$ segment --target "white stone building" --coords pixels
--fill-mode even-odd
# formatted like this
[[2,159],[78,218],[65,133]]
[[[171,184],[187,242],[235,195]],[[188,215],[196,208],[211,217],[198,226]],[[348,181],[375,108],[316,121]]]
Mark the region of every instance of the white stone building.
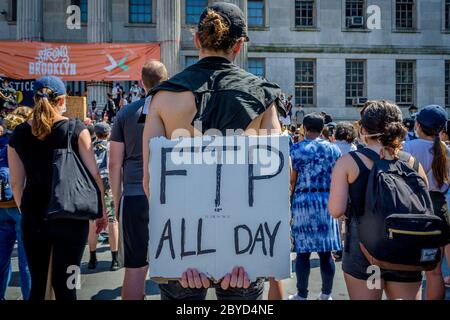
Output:
[[[396,102],[403,107],[407,116],[409,105],[422,106],[433,103],[450,108],[450,0],[231,0],[244,8],[248,15],[250,28],[250,43],[237,62],[253,72],[279,84],[288,95],[293,93],[296,105],[302,105],[307,111],[326,111],[338,119],[357,119],[358,105],[368,99],[385,98]],[[172,73],[195,61],[198,55],[193,45],[193,31],[199,15],[210,0],[0,0],[0,40],[26,39],[53,42],[160,42],[162,46],[162,61],[167,64]],[[69,83],[73,90],[82,92],[87,85],[90,99],[101,100],[110,83]],[[69,30],[66,25],[67,7],[72,4],[80,5],[82,24],[80,30]]]

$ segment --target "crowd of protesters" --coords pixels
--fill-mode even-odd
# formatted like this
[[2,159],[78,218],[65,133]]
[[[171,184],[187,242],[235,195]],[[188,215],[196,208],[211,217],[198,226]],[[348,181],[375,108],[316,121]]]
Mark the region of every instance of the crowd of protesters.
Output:
[[[423,272],[381,269],[381,288],[373,289],[367,287],[369,261],[360,246],[358,216],[365,211],[365,197],[371,169],[380,158],[396,163],[408,152],[407,166],[417,168],[417,176],[427,187],[435,215],[448,224],[447,194],[450,186],[450,157],[448,116],[444,109],[434,105],[422,108],[415,117],[413,135],[407,132],[400,108],[393,103],[382,100],[368,101],[362,109],[358,123],[334,122],[331,116],[324,113],[302,114],[302,110],[293,108],[292,95],[285,99],[277,85],[256,77],[232,64],[244,44],[249,41],[243,13],[233,4],[217,3],[204,10],[193,40],[200,53],[200,61],[169,79],[166,68],[159,61],[151,61],[142,67],[143,92],[136,83],[127,95],[118,83],[109,94],[106,106],[102,108],[92,101],[85,122],[64,117],[67,91],[62,81],[55,77],[42,77],[35,82],[34,109],[19,108],[7,117],[0,128],[0,175],[2,188],[0,206],[0,300],[4,297],[11,274],[11,254],[17,239],[23,299],[41,300],[48,297],[49,283],[57,300],[76,300],[76,289],[67,287],[67,267],[80,265],[85,245],[89,244],[90,257],[88,268],[97,268],[96,248],[99,234],[107,229],[112,258],[110,271],[115,271],[121,266],[125,268],[122,290],[122,300],[140,300],[145,298],[145,283],[148,271],[149,175],[149,138],[163,136],[170,138],[175,130],[182,128],[194,135],[193,121],[202,119],[202,130],[215,129],[271,130],[274,134],[290,135],[292,232],[293,250],[296,254],[297,293],[287,298],[291,300],[307,300],[308,296],[311,253],[318,253],[322,286],[318,300],[331,300],[335,272],[335,261],[342,259],[345,282],[351,299],[381,299],[384,292],[388,299],[420,299]],[[95,219],[48,219],[48,205],[52,200],[55,151],[69,148],[83,165],[98,191],[101,210]],[[251,282],[244,268],[236,266],[215,286],[206,275],[194,269],[189,269],[181,275],[179,280],[160,285],[161,300],[205,300],[207,288],[214,287],[219,299],[262,300],[266,278]],[[427,284],[425,299],[443,299],[448,279],[444,279],[439,265],[425,273]],[[269,299],[284,299],[283,281],[269,279]],[[450,261],[448,241],[441,252]]]
[[113,123],[116,115],[122,108],[130,104],[138,101],[145,98],[145,89],[140,86],[139,82],[134,82],[128,93],[124,89],[120,84],[121,83],[116,83],[111,92],[107,93],[106,97],[106,104],[102,106],[97,105],[97,101],[93,100],[88,106],[87,115],[88,119],[94,122],[106,122],[110,124]]

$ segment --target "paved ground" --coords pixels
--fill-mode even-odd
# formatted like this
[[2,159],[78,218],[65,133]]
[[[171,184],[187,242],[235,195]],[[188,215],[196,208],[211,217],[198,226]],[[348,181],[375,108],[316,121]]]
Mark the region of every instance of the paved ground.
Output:
[[[78,293],[79,299],[86,300],[115,300],[120,299],[122,281],[123,279],[123,270],[113,272],[109,272],[110,260],[109,246],[101,245],[98,250],[98,255],[99,263],[97,269],[93,271],[87,269],[88,250],[86,250],[82,265],[82,284],[81,289]],[[321,282],[318,257],[313,255],[311,265],[312,267],[310,279],[310,299],[314,299],[319,295]],[[336,264],[336,274],[334,282],[333,298],[336,300],[344,300],[348,298],[340,262]],[[10,287],[8,288],[6,296],[7,300],[16,300],[21,299],[17,266],[17,256],[15,251],[13,259],[13,278]],[[148,279],[146,287],[147,300],[155,300],[159,299],[159,293],[158,286]],[[295,276],[291,279],[284,281],[285,285],[286,296],[295,293]],[[214,294],[211,289],[208,295],[208,299],[216,299]],[[450,289],[447,289],[447,300],[450,300]],[[450,274],[448,268],[444,269],[445,274]]]

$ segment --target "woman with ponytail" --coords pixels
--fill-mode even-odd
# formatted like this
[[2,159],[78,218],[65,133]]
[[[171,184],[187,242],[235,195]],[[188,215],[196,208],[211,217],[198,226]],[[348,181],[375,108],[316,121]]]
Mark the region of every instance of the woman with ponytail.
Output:
[[[379,277],[372,288],[367,285],[372,282],[375,270],[366,258],[360,248],[359,229],[357,217],[364,213],[365,203],[365,198],[370,171],[375,163],[362,152],[374,154],[385,160],[398,160],[403,141],[407,133],[402,121],[402,114],[400,108],[395,104],[382,100],[367,102],[361,112],[360,129],[360,135],[365,145],[365,149],[351,152],[338,160],[333,171],[329,202],[329,210],[333,217],[337,219],[345,215],[347,225],[342,264],[345,279],[350,299],[355,300],[381,300],[384,291],[388,299],[400,299],[409,300],[420,299],[422,272],[398,271],[379,269]],[[419,166],[419,175],[426,180],[425,172]],[[409,165],[412,169],[414,162],[414,158],[410,157]]]
[[[450,187],[450,149],[440,138],[440,133],[445,129],[448,117],[447,113],[442,107],[435,105],[431,105],[421,109],[416,118],[415,131],[419,139],[409,141],[404,143],[404,150],[418,159],[423,166],[429,182],[429,189],[433,205],[434,213],[445,221],[448,209],[445,195]],[[443,276],[441,270],[441,264],[439,264],[435,270],[426,273],[427,281],[426,294],[426,298],[431,300],[444,299],[445,291]]]
[[[67,285],[69,277],[73,277],[73,273],[68,272],[70,266],[79,266],[86,243],[89,229],[89,221],[81,220],[63,219],[46,220],[46,214],[52,191],[52,166],[54,151],[58,149],[66,149],[69,141],[69,119],[63,116],[66,108],[66,90],[62,81],[56,77],[44,77],[36,80],[34,97],[35,105],[30,119],[17,127],[12,135],[8,150],[8,155],[13,195],[22,215],[22,236],[31,276],[31,287],[30,300],[45,300],[49,268],[51,272],[51,283],[57,300],[76,300],[76,287],[71,288]],[[84,125],[80,120],[76,120],[72,133],[70,143],[73,150],[94,179],[103,194],[103,185],[97,167],[94,154],[92,150],[90,134]],[[99,228],[106,226],[106,218],[97,221]],[[48,261],[52,261],[51,267]]]

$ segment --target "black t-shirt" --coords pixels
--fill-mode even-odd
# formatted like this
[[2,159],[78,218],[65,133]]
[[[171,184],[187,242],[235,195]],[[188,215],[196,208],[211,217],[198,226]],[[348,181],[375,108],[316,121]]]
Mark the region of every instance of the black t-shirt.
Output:
[[143,167],[142,148],[142,137],[144,129],[144,124],[138,122],[143,110],[145,99],[141,99],[121,109],[118,113],[113,126],[111,136],[111,141],[123,143],[125,147],[124,151],[123,174],[123,195],[126,196],[145,195],[142,184]]
[[[43,219],[50,199],[52,178],[52,163],[54,150],[67,148],[67,144],[69,124],[69,120],[62,120],[55,123],[49,136],[44,140],[40,140],[32,134],[31,126],[27,123],[23,123],[16,128],[10,140],[9,145],[14,148],[23,163],[26,174],[26,185],[23,194],[21,205],[21,211],[23,215],[37,219]],[[81,121],[77,119],[71,141],[72,148],[79,157],[78,140],[80,133],[87,128]]]

